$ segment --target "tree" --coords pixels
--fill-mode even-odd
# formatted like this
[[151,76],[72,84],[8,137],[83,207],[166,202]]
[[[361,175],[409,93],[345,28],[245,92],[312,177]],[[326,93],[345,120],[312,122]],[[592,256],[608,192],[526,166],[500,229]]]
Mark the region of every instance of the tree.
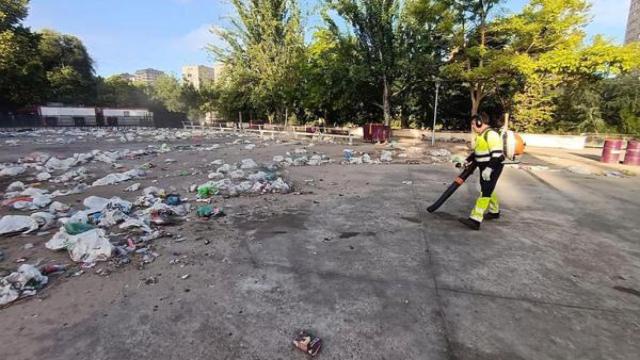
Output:
[[508,42],[503,51],[517,72],[520,82],[508,93],[501,93],[507,122],[510,111],[515,111],[514,124],[517,129],[531,131],[538,129],[550,121],[554,113],[553,91],[562,81],[564,74],[549,68],[546,59],[553,57],[553,53],[577,51],[585,36],[584,28],[588,21],[589,4],[583,0],[569,0],[561,2],[549,0],[531,0],[520,13],[498,19],[495,25],[496,33]]
[[149,89],[149,93],[151,98],[162,103],[166,108],[168,110],[172,112],[187,112],[187,107],[183,100],[182,87],[178,79],[173,76],[164,74],[164,75],[159,76]]
[[[433,105],[435,101],[435,90],[436,82],[440,80],[440,71],[450,50],[451,40],[455,23],[455,14],[452,0],[408,0],[404,2],[399,21],[399,26],[396,82],[394,88],[393,97],[399,105],[395,107],[401,115],[403,125],[418,126],[427,123],[430,127],[433,117]],[[449,103],[448,95],[454,84],[442,84],[440,98]]]
[[29,0],[2,0],[0,3],[0,31],[6,31],[4,30],[14,29],[27,17],[28,13],[28,6]]
[[[550,0],[530,0],[521,13],[497,20],[496,30],[510,41],[505,49],[523,81],[521,86],[510,98],[515,110],[514,124],[518,130],[533,131],[548,128],[557,118],[556,114],[566,114],[568,109],[573,109],[573,118],[578,124],[573,129],[589,129],[593,131],[601,131],[606,125],[600,116],[597,91],[593,84],[604,78],[627,72],[638,67],[638,45],[622,47],[614,45],[600,37],[596,37],[591,45],[583,43],[586,36],[584,29],[589,19],[589,3],[584,0],[569,0],[561,2]],[[568,125],[568,120],[565,116],[559,123]],[[557,97],[566,95],[571,97],[556,101]],[[559,111],[555,108],[561,104],[563,108]],[[577,99],[582,99],[582,103],[578,105]]]
[[51,30],[43,30],[40,34],[38,50],[46,75],[48,83],[48,90],[46,94],[46,100],[54,102],[61,102],[67,104],[82,104],[91,105],[96,101],[96,81],[92,60],[86,48],[80,39],[74,36],[61,34]]
[[127,108],[146,107],[150,105],[150,100],[146,93],[144,88],[133,83],[129,80],[117,75],[104,79],[100,77],[97,80],[97,96],[96,105],[102,107],[120,107]]
[[389,125],[392,117],[391,110],[392,85],[395,79],[396,70],[399,5],[400,1],[392,0],[327,0],[328,5],[350,24],[357,40],[357,48],[361,54],[362,59],[371,72],[371,76],[381,87],[382,92],[381,96],[384,121],[385,125]]
[[37,52],[38,36],[34,34],[27,28],[23,27],[21,23],[28,14],[27,0],[0,0],[0,108],[12,109],[40,101],[44,80],[44,76],[41,63]]
[[[231,0],[237,12],[237,18],[233,19],[231,28],[213,30],[225,42],[227,47],[209,46],[215,57],[226,65],[225,80],[222,85],[229,96],[234,97],[240,94],[246,95],[251,101],[252,111],[265,113],[272,119],[276,118],[294,104],[299,94],[302,65],[304,61],[304,40],[299,9],[296,0]],[[239,106],[238,111],[247,110],[242,102],[232,101]]]
[[354,122],[360,119],[374,119],[378,110],[370,105],[377,101],[377,87],[366,78],[367,70],[362,68],[354,37],[342,36],[332,22],[328,21],[329,27],[319,29],[315,32],[311,43],[308,48],[308,61],[304,71],[305,83],[303,104],[308,115],[322,118],[328,124],[348,122]]
[[444,69],[445,77],[462,82],[468,89],[471,101],[471,115],[477,114],[483,100],[497,91],[499,85],[511,79],[511,70],[508,61],[501,56],[503,44],[493,42],[493,29],[491,21],[492,12],[502,0],[458,0],[453,5],[456,12],[457,23],[454,33],[451,62]]

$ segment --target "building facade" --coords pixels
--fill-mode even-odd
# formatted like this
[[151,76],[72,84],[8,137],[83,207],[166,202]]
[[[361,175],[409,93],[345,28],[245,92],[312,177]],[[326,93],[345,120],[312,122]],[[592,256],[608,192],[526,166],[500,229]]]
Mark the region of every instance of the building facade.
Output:
[[135,74],[135,81],[141,83],[148,85],[150,85],[154,83],[161,75],[164,75],[164,72],[155,69],[149,68],[148,69],[144,69],[136,71]]
[[132,82],[136,80],[136,75],[128,73],[122,73],[120,74],[114,75],[128,81]]
[[200,89],[204,85],[216,81],[216,73],[215,68],[213,68],[201,65],[187,65],[182,68],[182,75],[184,80],[192,85],[197,89]]
[[39,106],[38,113],[42,125],[50,127],[67,126],[77,127],[92,126],[140,126],[149,127],[154,126],[154,120],[153,113],[145,109],[122,109],[79,107],[47,106]]
[[625,39],[625,44],[632,43],[630,42],[640,41],[640,0],[631,0],[630,10],[629,13],[626,32]]

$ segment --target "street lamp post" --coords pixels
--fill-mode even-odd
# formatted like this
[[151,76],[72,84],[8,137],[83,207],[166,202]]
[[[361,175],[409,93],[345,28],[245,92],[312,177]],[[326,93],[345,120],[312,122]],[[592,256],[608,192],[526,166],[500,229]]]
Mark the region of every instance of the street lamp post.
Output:
[[436,87],[435,101],[434,108],[433,124],[432,129],[432,146],[435,146],[435,131],[437,115],[438,103],[439,93],[440,81],[438,80],[437,79],[435,83]]

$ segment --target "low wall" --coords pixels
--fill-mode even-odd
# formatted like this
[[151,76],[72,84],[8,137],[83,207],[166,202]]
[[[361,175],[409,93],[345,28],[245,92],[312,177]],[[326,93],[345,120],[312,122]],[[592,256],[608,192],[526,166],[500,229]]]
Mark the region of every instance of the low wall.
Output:
[[[547,148],[557,148],[575,150],[583,149],[587,142],[587,136],[573,135],[558,135],[536,134],[520,134],[528,146]],[[398,141],[403,141],[426,142],[431,141],[432,133],[428,130],[406,129],[392,130],[392,138]],[[471,142],[474,136],[469,132],[435,132],[436,141],[443,142]]]
[[574,150],[584,149],[586,144],[587,137],[579,135],[559,135],[537,134],[520,134],[528,146],[546,148],[556,148]]
[[[401,141],[399,142],[407,141],[420,142],[427,141],[431,141],[432,137],[432,133],[430,130],[408,129],[396,129],[392,131],[392,140]],[[469,142],[474,138],[470,132],[443,132],[437,131],[435,134],[436,141],[443,142]]]

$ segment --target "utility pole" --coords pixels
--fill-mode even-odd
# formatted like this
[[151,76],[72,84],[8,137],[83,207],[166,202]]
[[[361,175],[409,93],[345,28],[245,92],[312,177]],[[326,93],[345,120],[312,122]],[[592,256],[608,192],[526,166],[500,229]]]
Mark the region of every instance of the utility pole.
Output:
[[435,146],[435,131],[437,115],[438,104],[439,94],[440,80],[436,79],[435,86],[436,84],[436,92],[435,96],[434,113],[433,119],[432,136],[432,146]]

